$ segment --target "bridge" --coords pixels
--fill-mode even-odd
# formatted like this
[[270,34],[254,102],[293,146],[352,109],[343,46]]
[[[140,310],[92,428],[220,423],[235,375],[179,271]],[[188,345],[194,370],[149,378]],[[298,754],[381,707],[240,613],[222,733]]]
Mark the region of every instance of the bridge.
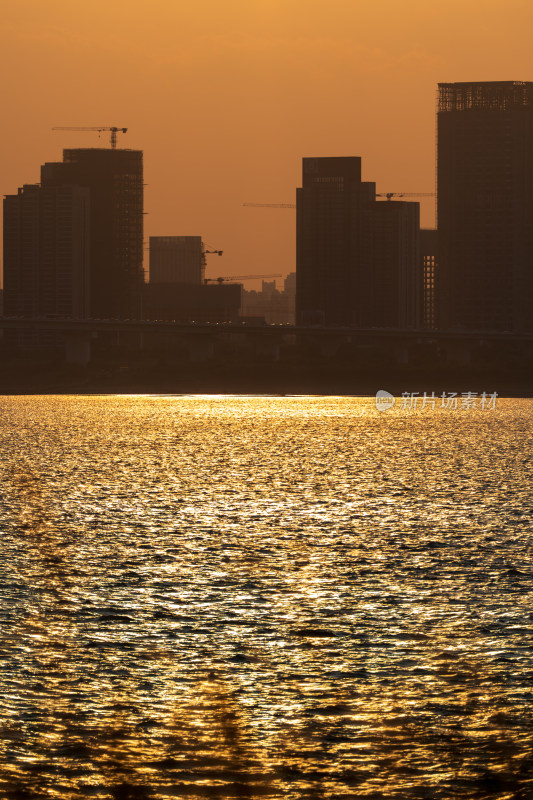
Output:
[[438,346],[452,363],[468,364],[474,349],[501,343],[533,350],[533,333],[451,330],[373,328],[306,325],[256,325],[245,323],[205,323],[165,321],[47,317],[0,317],[0,330],[8,331],[59,332],[64,333],[65,355],[66,363],[87,364],[91,358],[91,342],[104,333],[168,334],[185,346],[192,361],[207,360],[213,356],[217,340],[231,336],[245,337],[253,346],[257,354],[278,359],[280,346],[284,342],[307,342],[323,357],[333,357],[344,343],[358,347],[387,346],[394,355],[397,364],[408,363],[410,350],[425,345]]

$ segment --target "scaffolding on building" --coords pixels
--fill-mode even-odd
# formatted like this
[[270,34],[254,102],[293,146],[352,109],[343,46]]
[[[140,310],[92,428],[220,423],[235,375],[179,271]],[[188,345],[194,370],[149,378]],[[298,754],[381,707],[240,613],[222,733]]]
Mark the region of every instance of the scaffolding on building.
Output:
[[533,105],[533,96],[530,83],[515,81],[500,81],[496,82],[474,82],[440,83],[438,87],[438,112],[473,110],[480,110],[484,109],[506,111],[512,108]]

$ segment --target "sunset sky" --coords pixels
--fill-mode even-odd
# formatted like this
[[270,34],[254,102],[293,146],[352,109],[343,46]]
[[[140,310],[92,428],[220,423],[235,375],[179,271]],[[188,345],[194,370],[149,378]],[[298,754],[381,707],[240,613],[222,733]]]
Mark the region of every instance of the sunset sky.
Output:
[[[118,145],[145,150],[145,239],[150,235],[201,235],[206,243],[225,251],[221,259],[212,255],[207,274],[286,273],[294,269],[294,211],[242,208],[242,202],[294,202],[303,156],[362,156],[364,180],[376,180],[379,191],[433,192],[435,163],[435,94],[438,81],[491,80],[533,80],[532,50],[533,0],[222,0],[221,0],[2,0],[0,55],[2,62],[1,193],[14,193],[20,185],[39,181],[39,166],[45,161],[61,160],[62,147],[108,145],[94,133],[52,132],[52,126],[116,125],[130,128]],[[421,200],[424,225],[434,225],[432,198]]]

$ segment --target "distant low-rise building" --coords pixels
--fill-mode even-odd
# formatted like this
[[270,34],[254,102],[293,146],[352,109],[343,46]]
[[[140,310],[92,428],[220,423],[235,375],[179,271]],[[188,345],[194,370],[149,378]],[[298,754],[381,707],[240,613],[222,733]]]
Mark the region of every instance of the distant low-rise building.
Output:
[[239,320],[241,301],[241,285],[229,283],[216,284],[170,283],[150,283],[144,285],[143,296],[143,318],[147,320],[162,320],[184,322],[211,322],[216,323],[235,322]]
[[296,273],[290,273],[285,280],[283,291],[279,291],[276,286],[276,281],[262,281],[262,291],[243,290],[242,297],[241,316],[252,319],[253,318],[264,319],[267,324],[295,324],[295,283]]

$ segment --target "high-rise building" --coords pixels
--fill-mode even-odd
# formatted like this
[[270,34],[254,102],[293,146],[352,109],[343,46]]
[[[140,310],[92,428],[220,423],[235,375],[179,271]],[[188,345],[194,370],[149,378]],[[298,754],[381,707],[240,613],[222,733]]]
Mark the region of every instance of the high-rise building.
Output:
[[90,301],[89,273],[90,265],[89,242],[89,189],[77,186],[42,187],[38,185],[26,185],[19,189],[17,195],[7,195],[4,200],[4,266],[5,314],[9,316],[30,316],[55,315],[80,318],[88,316]]
[[296,320],[300,324],[351,325],[370,327],[416,327],[420,322],[420,303],[419,204],[375,200],[375,183],[361,182],[361,159],[357,157],[327,158],[303,158],[303,186],[297,190],[297,235]]
[[422,285],[422,325],[427,328],[432,329],[437,328],[436,305],[436,289],[438,262],[438,233],[437,229],[427,229],[423,228],[420,232],[421,267]]
[[357,289],[354,300],[357,311],[357,323],[363,327],[414,328],[420,326],[421,291],[420,268],[420,203],[387,200],[378,202],[371,202],[363,206],[361,213],[361,240],[359,257]]
[[4,312],[6,316],[37,316],[39,312],[39,275],[40,253],[40,203],[41,193],[39,185],[23,185],[16,195],[8,195],[4,198],[3,209],[3,271],[4,293]]
[[149,267],[150,275],[150,283],[181,283],[198,284],[202,283],[205,269],[205,257],[201,236],[151,236],[149,240],[150,263]]
[[439,251],[437,289],[438,321],[440,327],[503,331],[533,330],[533,83],[502,81],[494,82],[439,83],[438,114],[438,221]]
[[39,304],[40,313],[79,318],[89,317],[91,304],[90,283],[90,193],[88,188],[79,186],[59,186],[57,187],[41,187],[41,194]]
[[354,296],[356,289],[357,267],[360,236],[360,216],[361,204],[375,197],[375,187],[361,182],[361,159],[356,157],[303,158],[302,188],[297,189],[296,317],[298,323],[333,324],[349,325],[354,322]]
[[89,209],[90,215],[89,246],[90,254],[90,316],[94,318],[139,318],[141,311],[141,293],[143,282],[143,151],[118,149],[92,148],[88,149],[66,149],[63,154],[63,162],[44,164],[41,170],[41,185],[43,189],[65,186],[87,187],[90,197]]

